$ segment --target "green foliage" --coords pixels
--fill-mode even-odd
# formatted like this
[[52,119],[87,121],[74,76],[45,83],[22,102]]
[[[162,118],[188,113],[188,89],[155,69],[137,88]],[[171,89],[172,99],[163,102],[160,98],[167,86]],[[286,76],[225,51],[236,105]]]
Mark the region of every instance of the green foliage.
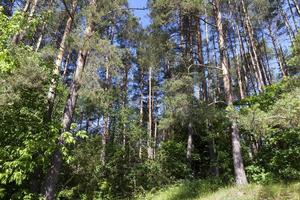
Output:
[[157,158],[152,161],[148,161],[147,165],[148,169],[148,179],[150,186],[155,187],[155,186],[164,185],[174,181],[180,179],[188,178],[191,172],[187,164],[186,160],[185,145],[171,141],[166,142],[162,143],[161,147],[157,153]]
[[292,47],[292,55],[290,59],[289,58],[288,63],[290,66],[289,72],[290,71],[292,72],[292,74],[296,74],[299,73],[300,57],[300,33],[299,31],[294,39]]
[[255,163],[247,168],[251,179],[255,182],[262,182],[269,181],[273,177],[286,180],[299,179],[299,175],[300,171],[299,164],[300,159],[299,154],[299,144],[300,140],[299,133],[300,133],[299,129],[300,123],[299,119],[300,107],[300,90],[298,78],[287,80],[267,88],[265,92],[258,96],[252,97],[247,100],[249,107],[241,108],[239,120],[241,126],[247,134],[254,138],[249,145],[258,140],[262,141],[262,143],[259,147],[259,151],[255,156]]
[[[10,38],[11,38],[21,30],[26,28],[27,32],[32,34],[36,27],[40,22],[39,18],[35,18],[29,21],[27,21],[23,14],[21,12],[17,12],[10,18],[3,13],[3,9],[0,5],[0,75],[4,73],[7,73],[19,66],[19,63],[14,63],[16,62],[14,53],[21,53],[19,52],[14,52],[15,49],[13,47],[11,43]],[[25,51],[28,50],[28,47],[23,50]]]
[[274,177],[273,177],[272,173],[268,172],[263,168],[259,166],[255,165],[251,165],[246,167],[247,176],[251,182],[260,184],[264,184],[269,183],[274,181]]

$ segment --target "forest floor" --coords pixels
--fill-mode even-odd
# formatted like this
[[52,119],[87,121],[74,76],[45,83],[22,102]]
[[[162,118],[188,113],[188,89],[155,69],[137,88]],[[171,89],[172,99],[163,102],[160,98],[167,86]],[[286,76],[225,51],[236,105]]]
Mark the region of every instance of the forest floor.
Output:
[[187,181],[189,182],[184,182],[173,185],[154,193],[149,193],[142,197],[137,199],[156,200],[300,200],[300,182],[285,184],[261,184],[263,185],[255,184],[249,184],[249,185],[240,187],[234,186],[221,187],[216,184],[211,183],[203,181]]

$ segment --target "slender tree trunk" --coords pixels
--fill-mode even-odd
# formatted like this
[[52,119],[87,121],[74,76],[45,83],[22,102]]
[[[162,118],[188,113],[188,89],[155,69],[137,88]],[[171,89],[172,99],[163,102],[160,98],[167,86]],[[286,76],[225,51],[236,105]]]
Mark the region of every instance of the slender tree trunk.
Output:
[[213,44],[213,49],[214,57],[215,71],[214,69],[215,73],[214,80],[216,87],[214,94],[215,94],[215,101],[217,101],[219,96],[220,96],[221,92],[221,90],[219,80],[218,62],[217,59],[218,61],[217,54],[217,50],[216,45],[215,36],[213,33],[213,40],[212,38]]
[[44,31],[46,27],[46,22],[44,22],[40,31],[40,34],[37,41],[35,52],[38,52],[41,46],[43,38]]
[[[39,0],[34,0],[30,1],[31,0],[27,1],[25,6],[23,10],[24,13],[28,11],[31,4],[31,6],[29,14],[27,21],[31,21],[34,15],[38,1]],[[13,36],[12,43],[15,45],[19,44],[20,41],[22,41],[26,33],[26,29],[22,29],[24,30],[21,30]]]
[[73,0],[72,5],[71,15],[73,15],[68,18],[65,28],[59,47],[58,53],[55,62],[55,66],[52,72],[52,77],[48,92],[47,99],[47,106],[45,116],[45,120],[47,121],[51,120],[51,116],[52,116],[55,99],[56,93],[56,89],[58,82],[60,74],[60,69],[63,59],[64,54],[66,49],[66,40],[70,33],[72,24],[76,9],[78,0]]
[[[123,97],[122,104],[124,105],[122,105],[124,109],[127,107],[127,94],[128,86],[127,88],[128,82],[128,74],[129,68],[128,64],[125,63],[124,65],[125,69],[124,68],[125,74],[124,74],[122,90],[124,93],[123,92]],[[123,123],[123,147],[125,151],[128,141],[127,141],[128,139],[126,133],[126,125],[127,124]],[[128,155],[127,155],[128,157],[130,156]]]
[[153,159],[153,155],[152,140],[152,67],[149,67],[149,89],[148,106],[148,134],[147,147],[148,157],[149,159]]
[[[144,81],[143,70],[141,74],[140,89],[140,126],[142,129],[143,125],[143,117],[144,113],[143,111],[144,109],[143,110],[144,104],[143,106],[144,102],[143,100],[144,98],[143,92],[144,84],[143,79]],[[142,159],[142,136],[140,136],[139,141],[139,158]]]
[[[107,144],[110,134],[110,129],[109,131],[110,123],[110,117],[108,109],[109,109],[110,105],[109,105],[110,103],[106,102],[108,103],[107,110],[104,116],[104,129],[102,137],[102,144],[101,157],[101,161],[102,165],[105,165],[106,163],[106,158]],[[111,86],[111,79],[109,71],[109,67],[107,64],[106,69],[106,76],[105,78],[106,82],[106,86],[105,91],[108,91]],[[108,58],[105,59],[108,61]]]
[[[230,39],[230,48],[233,56],[233,60],[235,64],[236,68],[236,72],[237,80],[239,91],[240,99],[244,99],[245,97],[244,89],[243,87],[241,67],[241,63],[237,51],[238,53],[238,49],[236,47],[236,43],[235,36],[234,34],[234,39],[233,41]],[[234,32],[236,32],[236,28],[234,24],[232,24],[232,29],[233,27]],[[228,37],[231,38],[230,36]]]
[[[42,25],[42,29],[41,27],[39,35],[36,45],[36,47],[35,51],[38,52],[42,43],[43,38],[45,29],[46,29],[47,24],[47,20],[45,20]],[[53,4],[53,0],[50,0],[48,4],[48,9],[50,10]]]
[[241,64],[243,70],[244,78],[245,82],[244,80],[244,87],[245,89],[244,94],[246,94],[248,90],[247,88],[248,83],[248,79],[246,67],[245,65],[249,62],[248,61],[245,54],[245,49],[241,35],[240,31],[238,26],[237,25],[236,30],[237,34],[239,43],[239,48],[235,48],[240,50]]
[[288,2],[288,5],[291,15],[294,25],[296,34],[298,31],[298,26],[297,21],[294,15],[293,8],[292,8],[290,0],[286,1]]
[[25,6],[24,4],[23,13],[29,12],[28,11],[32,0],[27,0]]
[[268,54],[267,49],[267,45],[266,40],[264,36],[264,34],[262,31],[262,40],[265,41],[263,49],[264,50],[263,54],[264,54],[267,65],[266,66],[266,71],[267,75],[270,85],[274,84],[273,83],[273,79],[271,70],[270,65]]
[[157,138],[158,140],[157,135],[157,120],[155,120],[154,123],[154,140],[153,155],[154,159],[156,156],[157,142]]
[[192,134],[193,136],[193,129],[191,121],[188,125],[188,134],[187,147],[187,151],[186,156],[189,163],[190,165],[191,163],[192,155],[193,143],[193,139]]
[[[281,45],[279,43],[279,53],[281,56],[282,61],[285,67],[286,65],[287,67],[286,59],[284,55],[284,52]],[[285,68],[285,72],[287,76],[289,76],[289,72],[286,66]]]
[[[206,66],[210,66],[211,65],[210,54],[209,37],[209,31],[208,24],[209,23],[205,23],[205,38],[206,54]],[[211,98],[211,94],[212,96],[213,94],[213,88],[211,86],[211,81],[210,81],[212,74],[208,67],[206,67],[207,75],[207,81],[206,79],[207,87],[207,97],[209,102]],[[209,21],[207,14],[207,10],[205,8],[205,17],[207,22]]]
[[[208,99],[207,82],[206,80],[205,67],[203,56],[202,45],[203,47],[202,40],[201,26],[199,17],[196,17],[195,24],[196,22],[196,26],[197,42],[197,47],[198,61],[200,69],[199,69],[202,81],[201,80],[202,90],[202,94],[203,100],[207,101]],[[200,95],[199,96],[200,98]]]
[[294,5],[296,8],[296,10],[298,14],[299,17],[300,15],[300,7],[298,2],[296,1],[298,0],[293,0]]
[[67,58],[65,60],[64,64],[64,68],[62,78],[65,82],[65,80],[67,75],[69,62],[70,62],[70,54],[72,53],[67,53]]
[[[258,90],[258,91],[262,91],[260,90],[261,86],[260,88],[260,83],[262,82],[261,77],[260,78],[259,73],[256,67],[255,66],[255,62],[254,58],[253,53],[250,48],[251,48],[249,44],[250,43],[248,43],[247,48],[248,51],[250,56],[251,63],[251,65],[249,61],[248,64],[248,68],[252,73],[253,74],[254,74],[253,78],[250,80],[253,82],[252,86],[253,85],[254,90],[256,90],[256,85]],[[249,42],[247,41],[246,39],[246,42]],[[255,81],[256,84],[254,84]]]
[[268,26],[269,34],[271,38],[275,53],[278,64],[279,67],[283,77],[286,77],[287,76],[285,71],[285,67],[281,56],[278,50],[278,44],[276,39],[272,31],[271,25]]
[[290,39],[291,43],[293,43],[293,38],[295,37],[295,33],[294,33],[292,28],[286,15],[281,6],[282,5],[279,5],[280,13],[281,17],[284,22],[286,29]]
[[[231,77],[227,59],[226,56],[226,48],[222,21],[222,17],[220,9],[220,4],[219,0],[214,0],[213,8],[214,10],[216,21],[217,29],[219,37],[220,59],[222,68],[224,85],[226,99],[228,106],[233,106],[233,99],[231,81]],[[231,126],[232,132],[231,130],[232,142],[232,147],[234,166],[235,175],[236,179],[236,184],[241,185],[247,184],[247,180],[243,163],[243,160],[241,150],[240,142],[239,131],[236,120],[234,119],[230,119],[231,121]]]
[[[62,130],[62,134],[65,132],[70,130],[70,128],[72,121],[75,109],[78,92],[80,88],[81,84],[82,73],[83,73],[86,62],[89,53],[89,49],[84,48],[80,50],[79,49],[77,63],[73,81],[67,99],[63,115],[62,124],[63,128]],[[57,184],[61,166],[62,164],[62,156],[60,150],[64,143],[62,135],[61,136],[58,142],[57,149],[54,154],[51,166],[49,171],[47,175],[44,187],[44,195],[46,200],[55,200],[55,194],[56,184]],[[85,32],[84,36],[86,41],[92,37],[94,27],[93,23],[94,23],[92,19],[89,19]],[[96,0],[90,0],[90,6],[96,6]]]
[[285,13],[281,6],[280,7],[280,2],[277,0],[280,13],[281,17],[284,22],[284,24],[289,35],[291,39],[291,42],[293,42],[293,38],[295,37],[295,34],[292,28],[288,18]]
[[90,119],[87,113],[86,115],[86,125],[85,130],[88,134],[89,130]]
[[106,155],[107,143],[109,136],[109,130],[110,118],[108,114],[106,114],[106,116],[104,118],[104,129],[101,141],[102,143],[101,157],[101,161],[102,165],[105,165],[106,163]]
[[253,62],[255,73],[257,73],[258,88],[260,92],[261,91],[262,91],[265,84],[261,70],[262,67],[261,67],[259,62],[257,46],[250,18],[248,14],[244,0],[241,0],[242,5],[243,13],[245,17],[244,21],[245,21],[246,26],[250,44],[251,48],[251,52],[253,53]]
[[[210,139],[209,141],[209,145],[210,163],[210,170],[212,174],[212,176],[219,177],[219,170],[217,157],[216,153],[217,154],[215,147],[215,143],[214,139]],[[206,51],[206,55],[207,65],[211,64],[210,63],[210,59],[209,42],[209,34],[208,25],[209,24],[205,23],[205,33]],[[207,85],[207,95],[206,100],[207,102],[211,101],[208,99],[210,99],[208,94],[210,93],[210,88],[208,82]],[[207,119],[207,120],[207,128],[209,131],[210,123],[209,119]],[[206,21],[208,21],[208,18],[206,9],[205,8],[205,13]],[[208,68],[207,71],[208,75],[210,75]],[[214,97],[212,98],[215,98],[215,94]]]
[[[240,98],[243,99],[245,98],[245,94],[243,86],[242,75],[241,67],[242,63],[240,60],[240,58],[238,55],[238,49],[236,43],[236,36],[240,35],[238,34],[239,30],[236,30],[240,27],[237,27],[234,21],[233,19],[231,22],[232,29],[234,30],[234,42],[233,40],[234,45],[233,46],[231,41],[231,50],[236,64],[236,68],[237,82],[238,82]],[[232,11],[235,10],[231,7],[233,6],[231,2],[232,1],[229,1],[230,9],[230,17],[232,18],[234,17]],[[234,48],[235,46],[235,50]]]

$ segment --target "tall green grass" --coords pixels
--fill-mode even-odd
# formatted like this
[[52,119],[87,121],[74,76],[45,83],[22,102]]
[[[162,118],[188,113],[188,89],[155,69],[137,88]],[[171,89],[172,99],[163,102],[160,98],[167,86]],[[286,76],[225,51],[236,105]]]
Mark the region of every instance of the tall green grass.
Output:
[[272,184],[264,185],[250,184],[242,187],[234,186],[221,187],[219,183],[208,181],[183,181],[185,182],[178,183],[161,190],[154,193],[149,193],[145,195],[139,197],[138,199],[143,200],[204,200],[300,200],[300,183],[280,184]]

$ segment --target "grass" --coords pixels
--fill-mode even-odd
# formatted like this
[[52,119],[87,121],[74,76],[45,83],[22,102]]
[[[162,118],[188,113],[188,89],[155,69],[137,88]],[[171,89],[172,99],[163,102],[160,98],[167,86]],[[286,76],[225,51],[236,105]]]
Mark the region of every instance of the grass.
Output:
[[239,187],[237,186],[232,186],[222,187],[218,184],[206,181],[186,181],[168,187],[157,192],[153,193],[149,193],[142,197],[137,199],[154,200],[300,200],[300,183],[280,184],[272,184],[264,185],[250,184],[246,186]]

